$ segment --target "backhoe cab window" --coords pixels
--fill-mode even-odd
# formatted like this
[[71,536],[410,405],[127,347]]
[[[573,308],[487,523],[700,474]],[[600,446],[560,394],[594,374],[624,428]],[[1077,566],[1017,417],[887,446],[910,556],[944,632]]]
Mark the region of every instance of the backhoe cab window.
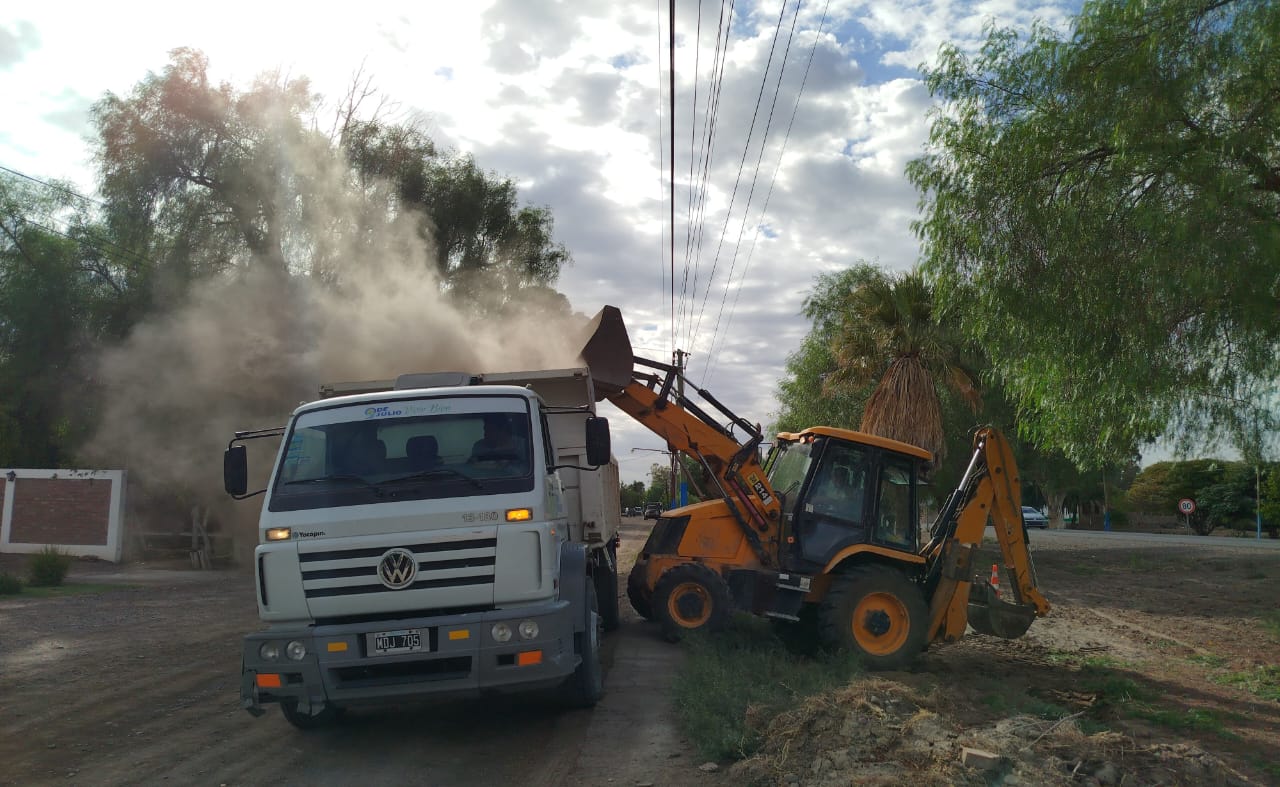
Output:
[[799,442],[792,443],[782,442],[776,445],[769,459],[768,476],[773,489],[782,496],[784,514],[789,514],[793,512],[803,482],[808,472],[811,462],[812,444]]
[[291,432],[270,502],[270,510],[282,511],[416,499],[493,494],[526,491],[533,489],[533,459],[530,447],[530,419],[527,412],[504,411],[431,413],[441,406],[411,400],[382,408],[362,407],[315,411],[301,416]]
[[915,499],[911,482],[912,468],[908,461],[886,459],[881,467],[877,509],[878,515],[874,536],[875,540],[897,547],[915,550],[919,528]]
[[824,453],[822,464],[817,473],[808,495],[806,508],[808,512],[836,518],[855,524],[862,524],[864,506],[867,462],[864,450],[848,444],[830,443]]

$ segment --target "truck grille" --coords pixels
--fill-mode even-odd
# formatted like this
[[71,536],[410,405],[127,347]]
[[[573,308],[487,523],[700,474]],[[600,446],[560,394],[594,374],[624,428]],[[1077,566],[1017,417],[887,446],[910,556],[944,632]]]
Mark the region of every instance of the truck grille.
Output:
[[415,544],[399,547],[413,553],[417,564],[417,573],[412,584],[399,590],[391,590],[380,581],[378,574],[379,563],[384,553],[400,545],[299,553],[304,591],[308,599],[376,593],[396,593],[407,590],[486,585],[493,585],[497,538],[472,539]]

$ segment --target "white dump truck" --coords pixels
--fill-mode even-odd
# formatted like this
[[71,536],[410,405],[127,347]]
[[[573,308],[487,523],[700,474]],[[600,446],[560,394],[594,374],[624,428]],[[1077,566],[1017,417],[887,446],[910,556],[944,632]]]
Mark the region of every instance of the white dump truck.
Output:
[[285,428],[236,433],[223,458],[226,489],[235,498],[249,497],[246,439],[282,437],[263,503],[255,555],[258,609],[266,628],[244,640],[241,688],[242,706],[256,716],[274,702],[293,725],[306,729],[323,725],[351,705],[434,695],[555,688],[573,705],[591,706],[601,695],[600,631],[617,625],[618,476],[605,419],[596,417],[592,379],[586,368],[474,375],[462,373],[411,374],[393,380],[325,385],[318,400],[297,407]]

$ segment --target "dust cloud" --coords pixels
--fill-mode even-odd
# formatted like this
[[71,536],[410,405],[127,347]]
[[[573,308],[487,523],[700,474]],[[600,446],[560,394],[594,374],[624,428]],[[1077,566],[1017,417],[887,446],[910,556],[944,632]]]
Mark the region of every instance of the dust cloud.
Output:
[[[386,193],[350,188],[347,165],[330,151],[296,150],[297,166],[311,168],[311,183],[327,183],[289,223],[290,248],[305,248],[285,274],[247,258],[230,274],[198,284],[181,306],[138,325],[124,343],[100,354],[95,374],[105,394],[100,428],[84,452],[101,466],[124,467],[142,499],[165,500],[165,504],[133,506],[139,520],[164,510],[167,522],[142,522],[146,530],[177,530],[172,514],[193,505],[211,506],[242,542],[254,533],[259,501],[231,502],[222,490],[220,455],[235,431],[282,425],[299,402],[314,399],[321,383],[393,378],[402,373],[452,370],[473,372],[575,367],[586,318],[568,313],[563,300],[541,288],[519,290],[516,277],[498,267],[481,290],[502,293],[517,306],[495,313],[452,295],[435,273],[430,240],[419,217],[378,209],[389,202]],[[264,479],[278,440],[259,440],[251,450],[251,471]]]

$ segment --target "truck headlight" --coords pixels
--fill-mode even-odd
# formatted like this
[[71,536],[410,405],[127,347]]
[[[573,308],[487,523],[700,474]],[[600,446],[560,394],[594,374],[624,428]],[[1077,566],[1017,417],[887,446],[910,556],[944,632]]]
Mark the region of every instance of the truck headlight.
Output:
[[301,642],[296,640],[288,642],[285,651],[289,659],[296,661],[300,661],[306,657],[307,653],[307,647]]
[[266,539],[269,541],[290,540],[291,536],[291,528],[286,527],[282,528],[269,528],[266,532]]
[[263,660],[270,661],[277,661],[280,657],[280,648],[277,642],[264,642],[259,649],[259,655]]
[[494,640],[500,643],[506,643],[512,638],[512,631],[509,625],[503,622],[500,622],[493,625],[491,630],[491,634]]
[[522,639],[528,640],[536,638],[539,632],[539,627],[536,621],[530,620],[525,620],[520,623],[518,628],[519,634]]

